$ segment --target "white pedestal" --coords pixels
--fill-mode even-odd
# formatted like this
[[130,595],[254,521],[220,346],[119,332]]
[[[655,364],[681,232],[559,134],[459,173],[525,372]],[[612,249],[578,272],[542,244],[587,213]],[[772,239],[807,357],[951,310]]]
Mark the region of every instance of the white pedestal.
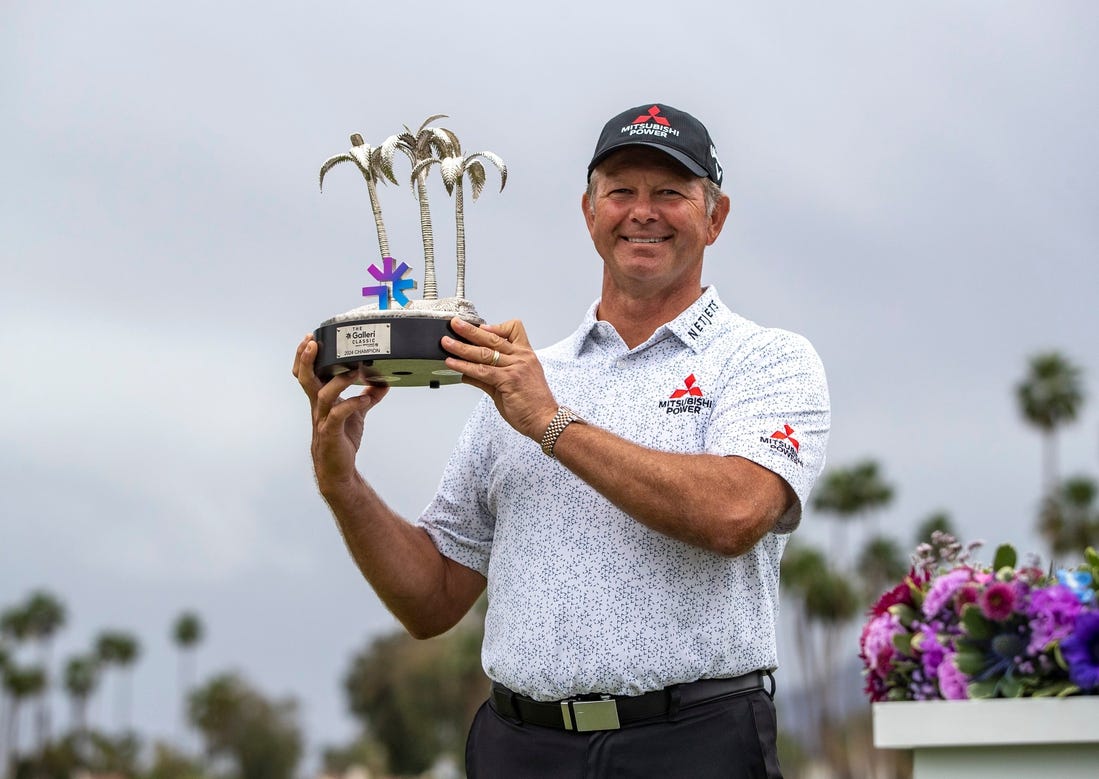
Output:
[[914,779],[1001,779],[1006,776],[1037,776],[1061,779],[1096,779],[1099,775],[1099,695],[1059,699],[1031,698],[963,701],[889,702],[872,704],[874,746],[887,749],[912,749],[914,753]]

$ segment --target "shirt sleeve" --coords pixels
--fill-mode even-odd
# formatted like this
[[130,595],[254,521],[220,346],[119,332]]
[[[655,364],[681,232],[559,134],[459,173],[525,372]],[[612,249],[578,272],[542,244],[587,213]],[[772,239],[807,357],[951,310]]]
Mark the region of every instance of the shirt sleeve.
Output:
[[415,524],[425,529],[442,555],[487,576],[495,527],[495,518],[489,509],[487,498],[489,445],[491,437],[484,434],[494,422],[496,410],[486,398],[480,402],[468,420],[446,465],[437,492]]
[[800,522],[803,507],[817,478],[824,467],[826,446],[830,428],[830,403],[824,367],[814,348],[804,337],[787,331],[772,329],[757,334],[730,366],[731,375],[707,431],[706,450],[711,453],[744,457],[780,475],[795,492],[797,499],[775,527],[776,532],[792,532]]

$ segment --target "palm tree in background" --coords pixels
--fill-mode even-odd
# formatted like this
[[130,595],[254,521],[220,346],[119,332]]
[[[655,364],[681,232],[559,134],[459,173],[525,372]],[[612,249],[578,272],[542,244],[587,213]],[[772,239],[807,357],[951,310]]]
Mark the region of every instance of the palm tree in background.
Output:
[[[44,591],[34,591],[29,597],[23,608],[26,616],[27,639],[37,643],[39,652],[39,666],[46,675],[45,688],[49,688],[49,669],[51,665],[51,652],[53,639],[58,630],[65,624],[67,614],[64,604],[51,593]],[[47,697],[44,693],[37,696],[36,723],[36,738],[39,751],[43,750],[50,737],[49,707]]]
[[[10,764],[14,766],[18,759],[18,729],[21,704],[26,700],[43,695],[46,689],[46,672],[40,667],[18,668],[9,661],[4,669],[3,686],[7,696],[6,748],[5,753]],[[13,767],[11,777],[16,775]]]
[[910,566],[895,539],[880,535],[875,535],[864,545],[856,561],[856,567],[859,572],[864,596],[872,602],[882,593],[890,588],[908,572]]
[[6,608],[0,615],[0,640],[9,645],[20,643],[30,638],[31,633],[31,623],[25,608],[20,606]]
[[[459,141],[453,132],[444,128],[427,127],[434,121],[447,117],[443,115],[432,115],[426,119],[414,133],[406,124],[404,132],[388,137],[382,144],[378,158],[379,168],[383,175],[395,184],[398,183],[393,170],[393,158],[396,151],[400,151],[408,157],[413,168],[422,160],[434,157],[442,158],[453,155],[453,149],[460,149]],[[426,176],[422,173],[419,177],[413,176],[413,187],[419,202],[421,230],[424,252],[424,285],[423,296],[425,300],[434,300],[438,298],[433,242],[433,234],[426,187]]]
[[1048,496],[1052,494],[1059,479],[1055,436],[1059,428],[1076,419],[1084,400],[1084,395],[1080,368],[1073,364],[1060,352],[1052,351],[1035,355],[1029,360],[1027,375],[1015,386],[1016,397],[1025,420],[1041,433],[1043,444],[1043,495]]
[[829,745],[838,738],[829,725],[838,713],[832,711],[833,696],[829,695],[829,680],[835,678],[841,669],[836,650],[844,645],[843,636],[845,629],[858,614],[862,602],[848,575],[829,565],[824,555],[815,548],[792,544],[785,552],[780,569],[780,578],[784,594],[796,601],[798,622],[793,633],[804,683],[806,717],[817,739],[816,750],[824,752],[839,776],[848,776],[845,752]]
[[106,668],[114,667],[118,671],[115,675],[116,701],[116,726],[124,731],[129,729],[132,688],[128,673],[140,655],[140,645],[136,637],[131,634],[120,631],[103,631],[95,641],[95,653],[100,663]]
[[457,145],[451,151],[451,156],[441,158],[435,157],[422,160],[413,168],[412,178],[414,182],[426,174],[427,168],[438,163],[447,192],[455,197],[457,280],[456,298],[465,298],[465,284],[466,244],[465,240],[463,180],[469,178],[472,196],[475,202],[484,187],[486,180],[485,166],[478,158],[486,160],[495,166],[501,174],[501,192],[506,184],[507,171],[503,160],[492,152],[484,151],[464,156]]
[[919,523],[913,537],[915,546],[926,543],[931,543],[933,532],[938,531],[956,537],[957,533],[949,514],[944,511],[935,511]]
[[380,253],[382,258],[390,256],[388,240],[376,187],[378,179],[380,149],[371,146],[364,141],[362,135],[356,133],[349,136],[353,147],[347,152],[330,157],[323,163],[319,173],[319,184],[322,191],[325,174],[337,164],[350,161],[357,166],[366,182],[374,218]]
[[6,687],[4,681],[12,662],[10,655],[6,636],[0,632],[0,770],[4,770],[7,763],[7,731],[8,703]]
[[188,691],[194,686],[195,676],[195,654],[197,646],[204,639],[204,626],[198,615],[193,612],[184,612],[178,617],[173,626],[172,633],[173,640],[179,652],[179,689],[181,700],[181,727],[186,721]]
[[70,699],[72,715],[72,732],[82,740],[87,733],[87,715],[88,701],[98,685],[100,668],[97,657],[90,655],[78,655],[70,658],[65,664],[64,677],[64,687]]
[[846,541],[845,526],[852,521],[863,518],[871,512],[889,505],[894,496],[894,488],[881,477],[878,462],[871,460],[866,460],[849,467],[834,469],[824,474],[812,503],[813,509],[832,514],[839,520],[837,535],[833,535],[833,555],[842,562],[846,560]]
[[1098,488],[1095,480],[1082,476],[1066,479],[1055,492],[1045,497],[1039,519],[1039,530],[1048,544],[1053,556],[1069,554],[1079,555],[1081,551],[1090,546],[1099,545],[1099,511],[1095,504]]

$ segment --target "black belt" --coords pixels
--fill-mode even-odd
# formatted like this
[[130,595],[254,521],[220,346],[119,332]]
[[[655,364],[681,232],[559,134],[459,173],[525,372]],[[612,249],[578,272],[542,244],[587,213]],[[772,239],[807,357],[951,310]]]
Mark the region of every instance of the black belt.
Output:
[[757,671],[737,677],[720,679],[705,679],[635,696],[588,695],[556,702],[541,702],[516,693],[497,683],[492,684],[490,702],[495,711],[505,717],[527,723],[551,728],[580,731],[609,730],[651,718],[673,716],[680,709],[722,698],[764,689],[763,678],[771,674]]

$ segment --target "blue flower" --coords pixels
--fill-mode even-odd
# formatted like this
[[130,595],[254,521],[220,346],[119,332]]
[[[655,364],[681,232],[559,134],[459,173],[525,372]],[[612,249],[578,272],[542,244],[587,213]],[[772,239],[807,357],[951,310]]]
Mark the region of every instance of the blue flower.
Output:
[[1095,591],[1092,587],[1092,576],[1090,572],[1085,570],[1078,570],[1072,571],[1064,569],[1058,569],[1057,576],[1059,583],[1071,590],[1080,602],[1084,604],[1089,604],[1095,601]]

